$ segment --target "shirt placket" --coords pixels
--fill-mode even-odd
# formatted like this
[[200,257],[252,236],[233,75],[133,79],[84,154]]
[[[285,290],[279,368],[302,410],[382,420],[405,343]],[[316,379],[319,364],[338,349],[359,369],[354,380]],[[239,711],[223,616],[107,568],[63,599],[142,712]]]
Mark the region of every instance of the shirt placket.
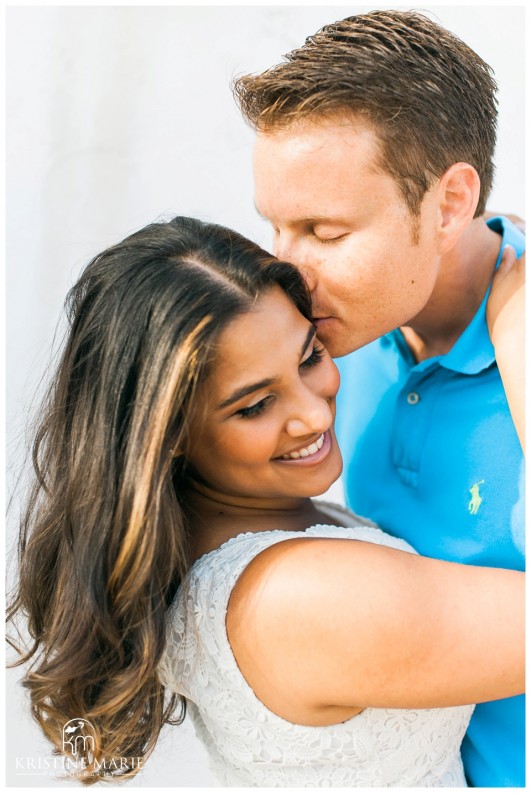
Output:
[[392,436],[392,461],[400,479],[407,487],[418,488],[422,456],[428,434],[434,403],[443,381],[444,372],[438,364],[425,365],[421,364],[412,368],[398,395],[395,408]]

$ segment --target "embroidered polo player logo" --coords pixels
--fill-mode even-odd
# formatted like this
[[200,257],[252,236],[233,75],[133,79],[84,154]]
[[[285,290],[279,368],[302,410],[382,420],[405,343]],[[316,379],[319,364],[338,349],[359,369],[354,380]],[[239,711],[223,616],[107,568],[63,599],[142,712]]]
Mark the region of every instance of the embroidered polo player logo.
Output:
[[484,484],[484,480],[481,480],[473,485],[469,490],[471,497],[468,506],[469,513],[473,515],[477,514],[483,500],[480,495],[479,491],[480,485]]

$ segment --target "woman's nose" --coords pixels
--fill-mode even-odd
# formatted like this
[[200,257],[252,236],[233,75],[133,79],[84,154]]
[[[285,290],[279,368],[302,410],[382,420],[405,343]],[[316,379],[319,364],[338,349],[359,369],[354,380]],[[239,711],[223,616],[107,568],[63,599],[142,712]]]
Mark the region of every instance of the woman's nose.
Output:
[[307,435],[324,432],[330,428],[333,418],[330,402],[326,397],[315,394],[310,389],[306,389],[306,393],[303,397],[299,397],[296,403],[296,407],[291,416],[286,423],[286,433],[292,437],[297,438]]

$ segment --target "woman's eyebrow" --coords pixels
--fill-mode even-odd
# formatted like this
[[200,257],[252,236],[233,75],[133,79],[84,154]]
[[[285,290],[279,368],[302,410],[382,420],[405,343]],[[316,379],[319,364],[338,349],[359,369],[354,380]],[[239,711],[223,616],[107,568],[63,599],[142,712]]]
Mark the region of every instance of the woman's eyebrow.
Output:
[[312,324],[309,329],[305,340],[300,352],[300,359],[303,355],[312,340],[316,334],[317,330],[316,326]]
[[242,398],[254,392],[263,388],[266,388],[277,383],[280,378],[274,377],[276,378],[268,378],[258,382],[240,388],[233,392],[228,398],[218,405],[218,410],[220,410],[228,407]]
[[[272,378],[267,378],[259,382],[243,386],[235,391],[226,399],[218,405],[217,409],[220,410],[227,408],[244,397],[263,388],[269,387],[278,383],[280,378],[274,377]],[[309,330],[306,337],[299,356],[301,358],[316,333],[316,328],[312,325]]]

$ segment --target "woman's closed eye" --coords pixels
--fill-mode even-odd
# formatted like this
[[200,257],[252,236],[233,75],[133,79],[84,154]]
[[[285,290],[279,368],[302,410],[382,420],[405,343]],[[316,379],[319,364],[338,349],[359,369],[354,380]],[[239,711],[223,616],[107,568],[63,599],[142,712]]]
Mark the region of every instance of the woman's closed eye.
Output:
[[236,411],[235,415],[239,416],[243,418],[252,418],[262,413],[274,398],[272,394],[255,403],[250,406],[242,408]]

